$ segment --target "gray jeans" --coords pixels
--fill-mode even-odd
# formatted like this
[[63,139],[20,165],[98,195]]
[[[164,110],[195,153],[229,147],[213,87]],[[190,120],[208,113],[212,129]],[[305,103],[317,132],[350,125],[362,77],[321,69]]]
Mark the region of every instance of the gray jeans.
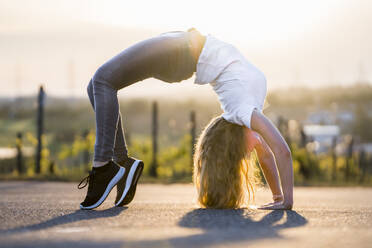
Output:
[[94,159],[96,161],[107,161],[112,158],[116,161],[121,161],[127,157],[127,149],[122,127],[122,120],[119,108],[119,105],[117,97],[117,90],[114,89],[107,84],[96,80],[93,85],[93,80],[91,79],[87,87],[88,95],[96,116],[96,135]]
[[118,90],[139,81],[152,77],[168,82],[177,82],[191,77],[196,69],[196,62],[190,51],[189,42],[189,36],[187,32],[174,32],[169,35],[161,35],[138,43],[126,49],[105,63],[98,69],[89,83],[87,89],[89,98],[95,112],[96,122],[96,138],[94,152],[94,160],[103,162],[113,159],[117,161],[124,160],[127,156],[127,149],[122,127],[122,118],[120,113],[117,95]]

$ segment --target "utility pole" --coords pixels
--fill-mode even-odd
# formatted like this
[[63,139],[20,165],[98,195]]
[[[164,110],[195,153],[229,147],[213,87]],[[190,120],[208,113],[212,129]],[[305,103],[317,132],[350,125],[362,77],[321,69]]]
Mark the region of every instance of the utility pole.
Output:
[[22,147],[22,133],[18,131],[16,140],[17,158],[17,170],[19,174],[23,174],[24,170],[23,162]]
[[151,166],[149,172],[150,176],[155,177],[157,177],[157,161],[158,141],[158,106],[156,101],[154,101],[152,105],[152,151],[153,153]]
[[332,156],[332,181],[336,181],[337,179],[337,156],[336,152],[337,138],[335,137],[333,137],[332,142],[331,154]]
[[349,141],[348,139],[348,144],[346,158],[345,178],[346,181],[349,181],[350,177],[351,163],[351,161],[353,157],[354,140],[353,136],[350,136]]
[[45,97],[45,93],[43,87],[44,86],[40,86],[38,97],[38,102],[37,121],[37,139],[38,141],[36,153],[36,160],[35,173],[38,174],[41,172],[41,164],[42,154],[41,156],[42,148],[42,143],[43,125],[44,111]]

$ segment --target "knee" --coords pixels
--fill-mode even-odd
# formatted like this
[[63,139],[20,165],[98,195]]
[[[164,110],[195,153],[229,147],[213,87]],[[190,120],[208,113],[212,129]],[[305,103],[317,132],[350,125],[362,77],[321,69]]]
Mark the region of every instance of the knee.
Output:
[[93,79],[93,83],[98,80],[101,81],[107,81],[109,80],[108,75],[109,75],[109,71],[105,65],[101,65],[96,71],[94,74]]
[[111,90],[115,91],[119,90],[115,87],[114,81],[115,83],[114,77],[111,70],[108,66],[104,64],[105,65],[100,66],[97,70],[93,76],[91,86],[92,84],[92,88],[103,87],[108,88]]

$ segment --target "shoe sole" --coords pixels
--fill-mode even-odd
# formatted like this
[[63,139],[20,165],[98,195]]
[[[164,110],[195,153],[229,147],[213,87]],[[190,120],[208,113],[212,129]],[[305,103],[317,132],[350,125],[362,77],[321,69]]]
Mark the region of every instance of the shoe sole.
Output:
[[138,180],[142,172],[143,168],[143,162],[140,160],[136,160],[131,167],[131,168],[128,175],[126,183],[125,188],[122,195],[120,199],[115,205],[116,207],[119,206],[123,206],[123,204],[122,204],[124,200],[131,188],[136,187]]
[[136,170],[132,184],[128,192],[119,206],[121,206],[128,205],[134,198],[138,181],[140,177],[143,170],[144,166],[143,162],[141,161],[138,166],[138,169]]
[[80,203],[80,209],[87,210],[93,209],[99,207],[104,201],[110,193],[111,191],[114,187],[119,181],[123,176],[125,172],[125,168],[121,167],[117,173],[111,180],[106,189],[104,193],[101,197],[95,204],[88,206],[82,206]]
[[128,205],[134,198],[136,191],[137,184],[143,170],[144,166],[143,162],[139,164],[139,168],[136,172],[134,181],[133,182],[132,186],[129,190],[126,196],[122,202],[119,206],[121,206]]

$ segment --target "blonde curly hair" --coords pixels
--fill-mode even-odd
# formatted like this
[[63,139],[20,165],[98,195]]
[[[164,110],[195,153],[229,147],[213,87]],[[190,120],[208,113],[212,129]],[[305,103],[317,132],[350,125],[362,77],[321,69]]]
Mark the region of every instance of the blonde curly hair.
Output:
[[211,208],[238,208],[252,199],[254,199],[254,190],[257,183],[257,168],[255,165],[256,158],[254,151],[247,155],[244,127],[227,121],[221,115],[212,119],[202,132],[196,145],[193,161],[194,162],[193,181],[197,189],[198,197],[198,202],[202,207]]

